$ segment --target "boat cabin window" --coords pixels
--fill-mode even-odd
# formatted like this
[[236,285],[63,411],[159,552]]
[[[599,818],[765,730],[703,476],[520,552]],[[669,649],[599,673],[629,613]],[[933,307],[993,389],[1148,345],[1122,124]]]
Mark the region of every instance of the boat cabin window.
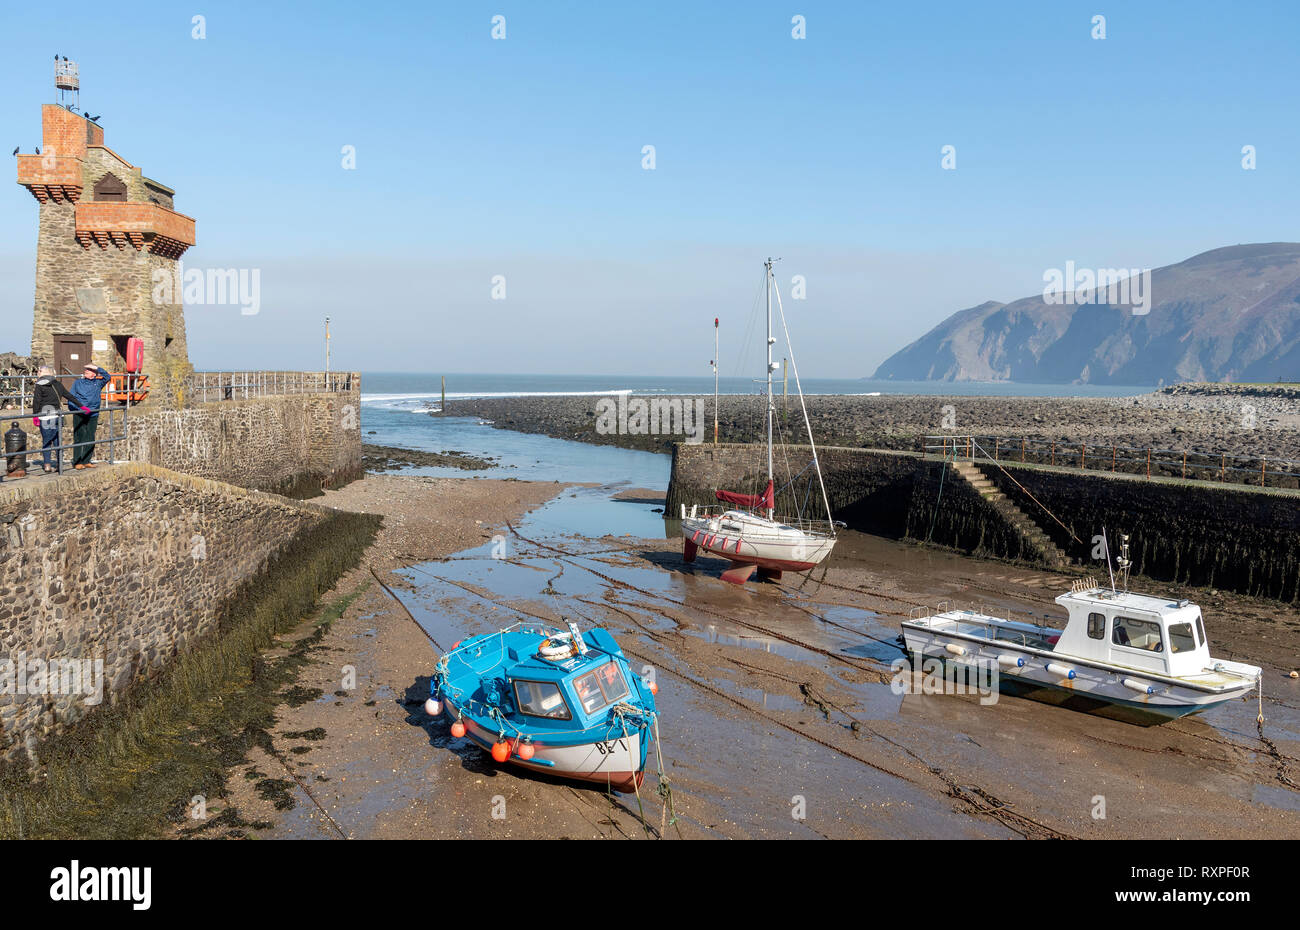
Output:
[[1164,651],[1159,624],[1153,621],[1118,616],[1114,619],[1112,640],[1114,644],[1156,652]]
[[570,719],[571,713],[557,684],[552,682],[540,682],[516,680],[514,684],[517,703],[522,713],[534,716],[561,719]]
[[616,663],[609,662],[599,668],[575,680],[574,687],[586,712],[590,714],[614,702],[628,694],[628,688],[621,672]]
[[1087,635],[1091,638],[1100,640],[1105,638],[1106,619],[1104,614],[1094,612],[1089,614],[1087,628]]
[[1202,616],[1198,613],[1196,620],[1196,624],[1198,636],[1198,641],[1200,646],[1206,646],[1206,637],[1204,629]]
[[1196,647],[1192,623],[1180,623],[1169,625],[1170,652],[1174,653],[1194,651]]

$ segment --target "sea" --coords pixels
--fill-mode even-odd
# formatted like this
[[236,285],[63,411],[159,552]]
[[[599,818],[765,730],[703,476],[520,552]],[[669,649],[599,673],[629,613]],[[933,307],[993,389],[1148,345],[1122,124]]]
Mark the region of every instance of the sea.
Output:
[[[596,484],[616,490],[620,488],[667,489],[671,459],[667,455],[578,442],[496,428],[473,417],[431,417],[427,413],[438,408],[442,395],[442,375],[418,373],[362,372],[362,429],[364,442],[434,452],[459,451],[491,459],[493,466],[485,471],[467,471],[443,467],[410,468],[405,473],[438,477],[503,478],[571,484]],[[452,374],[446,375],[446,399],[581,395],[607,396],[621,392],[644,395],[709,394],[715,389],[712,376],[658,376]],[[1150,392],[1152,387],[1050,384],[911,382],[813,378],[803,381],[804,394],[1017,396],[1094,397],[1129,396]],[[633,522],[638,530],[651,527],[658,518],[651,516],[653,508],[619,506],[620,523]],[[719,379],[720,394],[754,394],[761,389],[757,381],[735,377]]]

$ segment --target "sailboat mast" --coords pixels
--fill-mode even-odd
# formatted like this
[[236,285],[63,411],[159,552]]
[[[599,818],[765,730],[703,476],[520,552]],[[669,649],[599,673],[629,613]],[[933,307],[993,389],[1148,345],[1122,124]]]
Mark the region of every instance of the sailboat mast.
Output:
[[719,318],[715,317],[715,351],[713,365],[715,376],[714,419],[714,444],[716,445],[718,441],[718,388],[719,366]]
[[[771,300],[772,260],[770,256],[765,265],[766,270],[765,279],[767,321],[767,357],[766,368],[767,390],[766,396],[767,408],[767,473],[770,484],[774,479],[773,456],[773,431],[774,409],[772,387],[772,373],[773,369],[772,348],[774,341],[772,333],[772,307]],[[768,507],[768,519],[773,518],[773,509]]]

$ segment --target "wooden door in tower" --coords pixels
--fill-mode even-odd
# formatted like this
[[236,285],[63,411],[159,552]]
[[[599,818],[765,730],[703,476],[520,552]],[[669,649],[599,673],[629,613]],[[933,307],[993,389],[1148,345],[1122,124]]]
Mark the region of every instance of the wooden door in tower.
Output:
[[92,362],[92,338],[90,334],[80,335],[55,334],[54,338],[54,366],[57,375],[80,375],[85,365]]

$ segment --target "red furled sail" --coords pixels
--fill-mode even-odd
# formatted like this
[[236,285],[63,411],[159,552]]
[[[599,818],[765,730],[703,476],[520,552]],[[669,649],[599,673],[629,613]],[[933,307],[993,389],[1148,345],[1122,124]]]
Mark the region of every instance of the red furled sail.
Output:
[[774,486],[770,479],[763,495],[750,495],[720,490],[714,492],[717,499],[724,502],[746,507],[755,508],[759,507],[769,510],[774,509]]

